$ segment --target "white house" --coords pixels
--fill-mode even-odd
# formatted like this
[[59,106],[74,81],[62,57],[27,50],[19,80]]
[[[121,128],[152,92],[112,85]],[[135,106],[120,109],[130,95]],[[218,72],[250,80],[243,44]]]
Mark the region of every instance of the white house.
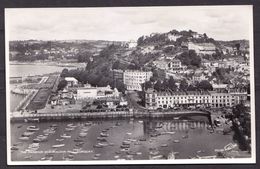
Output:
[[67,85],[68,87],[72,87],[78,85],[78,80],[73,77],[65,77],[66,82],[67,80]]
[[142,87],[141,85],[147,81],[149,81],[152,76],[153,75],[151,71],[147,71],[131,70],[127,70],[124,72],[124,76],[123,81],[128,91],[129,90],[133,90],[142,91]]

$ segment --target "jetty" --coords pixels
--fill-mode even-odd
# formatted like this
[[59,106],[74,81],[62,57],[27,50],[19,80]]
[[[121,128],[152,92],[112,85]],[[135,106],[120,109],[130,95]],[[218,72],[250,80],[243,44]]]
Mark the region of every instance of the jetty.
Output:
[[177,116],[192,115],[203,115],[209,117],[211,117],[210,116],[209,112],[197,111],[183,111],[161,112],[148,112],[142,111],[144,112],[128,110],[130,111],[119,111],[97,112],[75,112],[71,113],[65,112],[67,113],[61,112],[40,113],[16,112],[12,112],[10,117],[11,121],[11,122],[24,121],[34,121],[40,122],[42,121],[61,120],[80,119],[78,120],[85,119],[107,119],[134,118],[173,118]]

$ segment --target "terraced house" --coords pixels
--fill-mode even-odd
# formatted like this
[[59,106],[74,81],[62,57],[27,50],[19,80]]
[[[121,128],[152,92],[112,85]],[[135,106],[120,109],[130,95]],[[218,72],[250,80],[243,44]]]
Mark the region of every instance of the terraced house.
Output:
[[236,90],[232,90],[224,92],[209,91],[192,91],[178,92],[174,92],[170,90],[163,92],[158,92],[153,89],[148,89],[145,93],[145,104],[146,108],[151,109],[156,109],[161,108],[165,109],[177,107],[188,107],[192,106],[201,107],[211,107],[215,108],[220,107],[230,107],[240,103],[242,101],[246,101],[247,99],[247,93],[246,91]]

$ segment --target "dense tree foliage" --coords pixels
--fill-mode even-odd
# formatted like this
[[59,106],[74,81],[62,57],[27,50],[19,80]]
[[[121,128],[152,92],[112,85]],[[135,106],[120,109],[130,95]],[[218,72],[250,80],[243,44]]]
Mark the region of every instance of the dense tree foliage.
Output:
[[169,90],[176,91],[177,89],[176,81],[172,78],[174,77],[170,77],[170,79],[164,79],[163,81],[159,80],[154,84],[154,89],[158,91],[164,91]]
[[189,85],[188,84],[186,79],[183,79],[180,83],[180,88],[179,86],[180,90],[182,90],[186,91],[187,90]]
[[62,79],[59,83],[57,88],[59,89],[57,90],[63,90],[67,85],[67,81],[64,79]]
[[212,91],[213,89],[212,85],[206,80],[204,80],[200,82],[196,85],[197,89],[202,90],[208,91]]
[[198,56],[194,50],[188,50],[190,51],[183,52],[181,55],[177,56],[178,60],[179,58],[182,63],[183,64],[189,66],[191,66],[200,67],[201,63],[201,59],[200,56]]

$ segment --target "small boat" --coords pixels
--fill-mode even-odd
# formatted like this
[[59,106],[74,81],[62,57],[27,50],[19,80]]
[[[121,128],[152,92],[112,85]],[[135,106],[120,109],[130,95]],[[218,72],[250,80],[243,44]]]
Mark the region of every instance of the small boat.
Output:
[[136,139],[128,138],[127,141],[134,142],[138,141]]
[[137,121],[142,124],[143,124],[143,121]]
[[16,127],[19,128],[20,128],[24,125],[20,125],[18,126]]
[[36,138],[34,140],[33,138],[33,143],[37,143],[41,142],[41,140]]
[[100,145],[104,147],[108,146],[110,144],[106,143],[98,143],[98,145]]
[[28,148],[31,149],[37,149],[41,146],[40,145],[39,143],[33,143],[29,145]]
[[84,140],[77,138],[73,140],[75,141],[73,142],[84,142]]
[[136,152],[137,155],[142,155],[142,152]]
[[29,136],[34,134],[36,132],[31,131],[27,131],[23,133],[23,136]]
[[64,141],[64,139],[57,139],[55,140],[59,142]]
[[91,126],[93,124],[91,122],[87,122],[86,121],[85,126]]
[[79,137],[86,137],[87,135],[87,133],[81,132],[80,134],[79,132]]
[[71,123],[66,126],[70,127],[78,127],[72,123]]
[[48,136],[42,135],[38,135],[37,138],[43,140],[47,140]]
[[108,137],[110,135],[107,133],[102,133],[101,131],[100,136],[103,137]]
[[42,131],[44,132],[42,133],[53,134],[55,133],[55,130],[52,128],[49,128]]
[[173,140],[174,143],[179,143],[181,141],[177,140]]
[[12,146],[11,149],[13,151],[19,150],[19,148],[15,146]]
[[29,156],[25,156],[24,159],[31,159],[32,157],[30,154]]
[[79,142],[75,144],[75,146],[80,147],[84,145],[84,142]]
[[132,135],[132,133],[128,132],[129,133],[125,133],[128,135]]
[[122,144],[125,145],[130,145],[132,143],[129,141],[123,141]]
[[106,142],[108,141],[103,137],[97,137],[98,142],[99,141]]
[[40,119],[38,118],[29,118],[24,121],[26,122],[40,122]]
[[73,154],[78,154],[80,150],[76,149],[78,150],[74,149],[73,151],[68,151],[68,153]]
[[40,129],[38,127],[34,126],[28,126],[27,129],[29,131],[38,131]]
[[58,148],[63,147],[66,145],[64,144],[59,144],[51,146],[54,148]]
[[124,149],[125,148],[130,148],[130,145],[121,145],[120,147]]
[[102,154],[96,154],[93,156],[98,157],[102,156],[100,155]]
[[99,144],[97,144],[92,147],[96,148],[103,148],[103,146]]
[[230,144],[227,144],[224,148],[225,151],[229,151],[237,147],[237,144],[232,143],[228,143]]
[[13,146],[18,146],[24,143],[20,142],[16,142],[18,143],[14,143]]
[[23,136],[18,139],[21,140],[25,141],[29,140],[29,137]]
[[154,151],[150,151],[150,153],[148,154],[153,155],[158,155],[159,153],[159,151],[155,150]]
[[190,129],[195,129],[195,126],[190,126]]
[[117,159],[121,156],[116,155],[113,157]]
[[52,157],[45,157],[47,156],[43,157],[39,160],[42,161],[50,161],[54,158]]
[[168,147],[168,144],[162,144],[161,147]]
[[73,127],[69,128],[65,128],[65,131],[72,131],[76,128],[71,128]]
[[99,160],[99,157],[95,157],[95,156],[91,159],[94,160]]
[[131,149],[127,148],[123,148],[119,151],[126,152],[130,150]]
[[64,134],[59,137],[63,138],[71,138],[71,136],[69,135]]
[[163,155],[155,155],[157,156],[153,156],[150,158],[154,160],[161,159],[163,158]]

